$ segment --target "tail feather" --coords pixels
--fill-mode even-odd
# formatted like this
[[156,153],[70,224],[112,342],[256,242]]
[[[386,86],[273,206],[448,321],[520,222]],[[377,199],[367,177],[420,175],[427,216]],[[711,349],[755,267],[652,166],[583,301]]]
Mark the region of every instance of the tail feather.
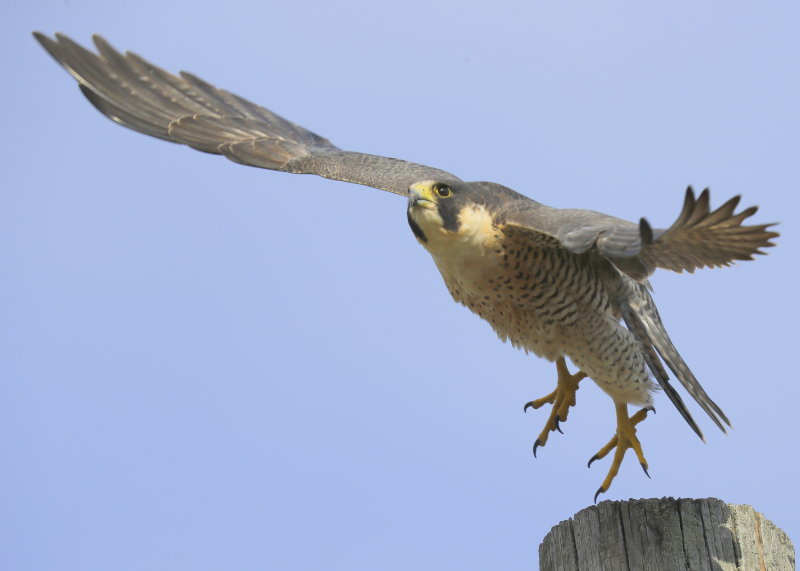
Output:
[[634,288],[623,307],[623,318],[627,325],[643,344],[645,359],[653,374],[668,396],[687,422],[702,439],[704,437],[686,408],[681,398],[670,384],[665,369],[656,357],[655,352],[678,379],[681,384],[712,420],[722,432],[726,433],[726,424],[729,428],[732,424],[719,406],[710,398],[676,349],[665,329],[652,298],[644,284],[635,283]]
[[661,362],[658,354],[649,339],[645,326],[635,313],[629,306],[624,306],[622,314],[626,325],[637,337],[643,344],[645,361],[662,389],[687,423],[701,439],[705,440],[703,433],[689,411],[681,396],[669,381],[669,377]]

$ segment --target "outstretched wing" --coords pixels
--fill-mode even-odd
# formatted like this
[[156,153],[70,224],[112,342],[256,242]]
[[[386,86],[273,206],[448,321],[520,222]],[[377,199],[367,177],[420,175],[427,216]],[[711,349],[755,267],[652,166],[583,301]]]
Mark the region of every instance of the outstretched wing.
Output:
[[340,150],[329,141],[275,114],[236,95],[215,87],[186,71],[174,76],[131,52],[120,53],[100,36],[92,37],[99,53],[94,54],[60,33],[53,39],[34,31],[35,38],[79,83],[80,90],[94,106],[113,121],[139,132],[171,142],[184,144],[202,151],[221,155],[245,165],[299,174],[313,174],[332,179],[360,184],[406,196],[410,184],[423,180],[458,181],[458,177],[439,169],[392,158]]
[[774,245],[770,240],[780,235],[768,229],[774,224],[742,225],[744,220],[756,213],[758,207],[752,206],[737,213],[735,210],[740,200],[739,196],[734,197],[715,210],[710,210],[709,190],[705,189],[697,199],[690,186],[686,192],[683,208],[676,221],[668,229],[653,229],[643,217],[637,224],[597,212],[585,210],[558,210],[539,205],[511,204],[505,216],[508,224],[514,225],[549,234],[559,240],[564,247],[576,254],[592,251],[611,260],[619,269],[640,282],[645,279],[657,268],[692,272],[697,268],[726,266],[737,260],[751,260],[754,254],[764,254],[760,249]]

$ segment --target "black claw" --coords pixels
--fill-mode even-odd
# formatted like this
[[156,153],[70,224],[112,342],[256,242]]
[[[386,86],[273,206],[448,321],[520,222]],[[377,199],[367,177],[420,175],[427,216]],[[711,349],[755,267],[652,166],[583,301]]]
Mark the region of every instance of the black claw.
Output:
[[587,468],[590,468],[592,463],[600,458],[599,457],[596,453],[592,458],[588,461]]
[[643,407],[646,408],[644,409],[651,412],[654,414],[656,414],[656,410],[654,406],[651,405],[647,407]]
[[651,478],[648,472],[647,465],[643,463],[640,464],[644,472],[649,479],[651,479]]
[[532,408],[533,406],[533,401],[529,401],[531,402],[526,403],[523,408],[523,412],[527,413],[528,408]]
[[533,446],[533,454],[535,458],[537,455],[537,450],[538,448],[541,444],[538,437]]
[[555,424],[555,429],[558,430],[559,433],[564,434],[560,427],[559,422],[560,424],[560,419],[558,415],[555,416],[555,421],[554,426]]
[[597,491],[594,496],[594,501],[595,505],[597,503],[597,499],[600,494],[605,492],[605,491],[602,486],[597,490]]

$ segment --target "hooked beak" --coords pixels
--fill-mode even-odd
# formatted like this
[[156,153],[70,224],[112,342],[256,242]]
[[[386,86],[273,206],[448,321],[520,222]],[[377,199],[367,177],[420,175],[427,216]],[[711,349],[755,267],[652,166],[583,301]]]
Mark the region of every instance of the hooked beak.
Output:
[[435,201],[430,184],[425,182],[410,184],[409,191],[409,207],[433,208],[435,205]]

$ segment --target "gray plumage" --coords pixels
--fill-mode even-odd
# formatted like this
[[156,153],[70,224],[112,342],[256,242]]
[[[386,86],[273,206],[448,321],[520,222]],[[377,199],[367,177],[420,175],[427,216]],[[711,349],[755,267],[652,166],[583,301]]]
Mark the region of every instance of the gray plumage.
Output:
[[81,91],[98,110],[117,123],[145,134],[175,143],[184,144],[201,151],[222,155],[233,161],[250,166],[299,174],[314,174],[328,178],[360,184],[403,195],[413,182],[427,179],[460,180],[453,175],[442,170],[392,158],[340,150],[328,140],[234,94],[217,88],[188,72],[173,75],[130,52],[122,55],[100,36],[92,36],[99,54],[89,51],[62,34],[56,34],[55,40],[35,31],[34,37],[79,83]]
[[122,54],[96,35],[97,55],[58,33],[53,40],[37,32],[34,37],[78,82],[82,92],[97,109],[120,125],[170,142],[179,143],[247,165],[292,173],[309,174],[365,185],[407,196],[410,186],[426,181],[453,187],[453,199],[436,199],[436,210],[418,210],[419,195],[409,203],[409,219],[415,234],[432,254],[453,297],[490,322],[500,337],[551,360],[567,355],[617,401],[650,404],[651,373],[693,429],[703,437],[676,390],[670,384],[662,360],[721,430],[730,423],[720,408],[708,397],[669,339],[648,290],[647,279],[656,268],[693,272],[696,268],[723,266],[737,260],[749,260],[775,237],[768,224],[745,226],[741,223],[756,212],[756,206],[735,213],[739,196],[711,211],[707,189],[697,198],[690,187],[686,193],[683,209],[674,224],[666,229],[653,229],[644,218],[637,224],[593,211],[552,209],[495,183],[467,183],[442,170],[397,159],[341,150],[324,138],[234,94],[221,90],[186,72],[174,76],[130,52]]

